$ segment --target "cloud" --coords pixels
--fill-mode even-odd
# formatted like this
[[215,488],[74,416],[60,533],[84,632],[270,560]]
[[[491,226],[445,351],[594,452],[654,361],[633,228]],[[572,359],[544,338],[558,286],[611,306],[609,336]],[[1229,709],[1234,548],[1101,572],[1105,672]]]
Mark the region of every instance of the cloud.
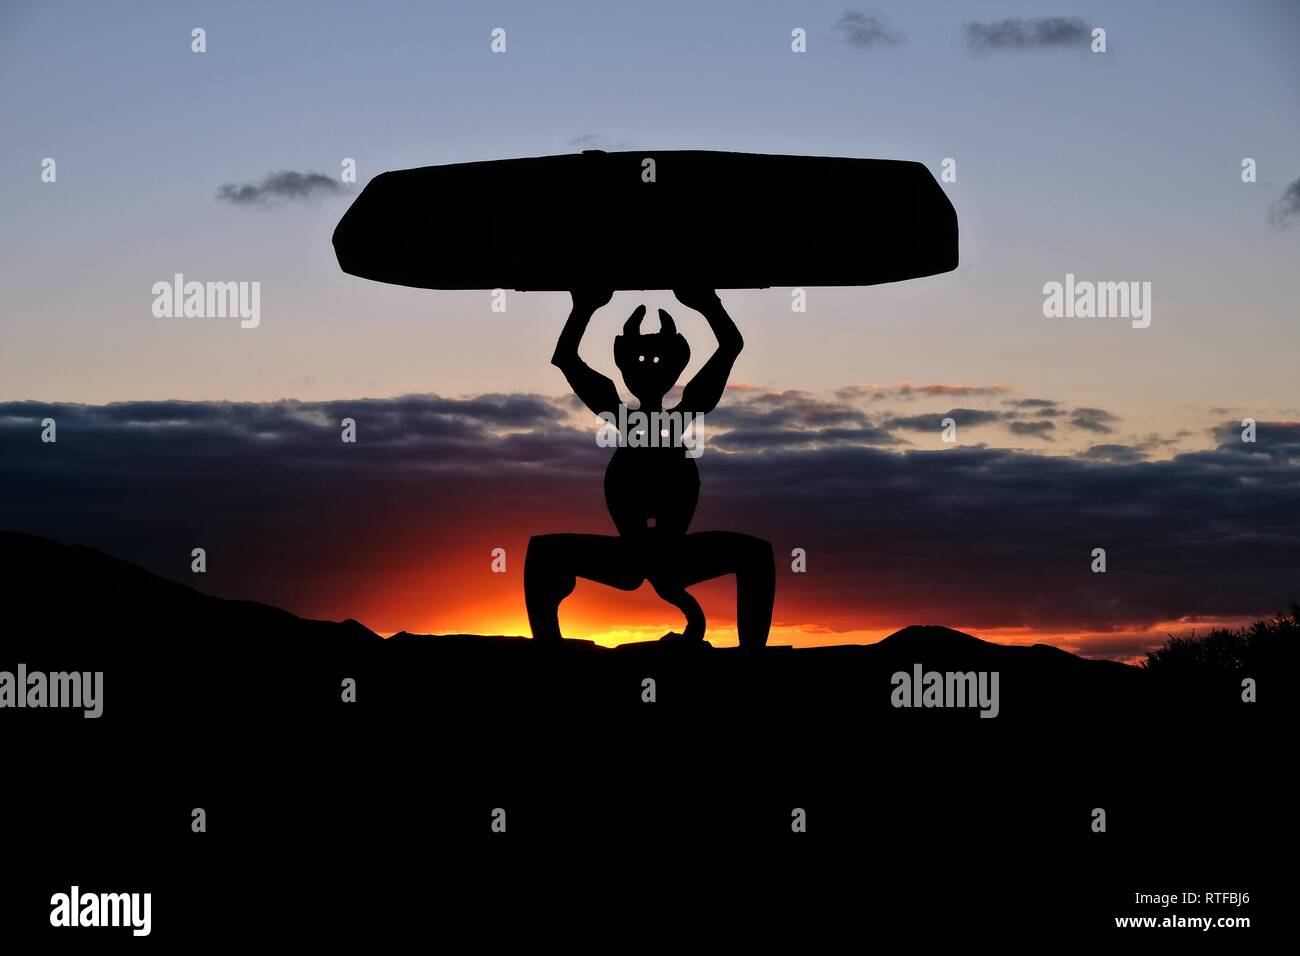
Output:
[[959,427],[971,427],[1005,421],[1006,415],[999,411],[959,408],[953,408],[949,412],[885,418],[882,424],[885,428],[922,432],[932,431],[938,433],[944,427],[943,419],[952,418]]
[[837,397],[844,401],[867,399],[873,401],[889,398],[898,398],[908,400],[920,397],[974,397],[993,396],[1010,391],[1011,386],[999,384],[984,386],[957,384],[941,384],[915,385],[906,380],[895,386],[869,385],[852,385],[839,388],[835,393]]
[[[1125,660],[1131,663],[1140,663],[1145,653],[1156,649],[1165,643],[1170,635],[1166,630],[1141,632],[1119,632],[1083,635],[1079,638],[1063,642],[1060,646],[1073,653],[1092,658],[1104,658]],[[1178,628],[1176,632],[1185,636],[1189,628]],[[1202,633],[1207,628],[1201,628]]]
[[1230,421],[1212,429],[1211,434],[1218,443],[1219,453],[1258,457],[1270,457],[1282,462],[1300,462],[1300,422],[1288,421],[1257,421],[1254,443],[1241,440],[1244,430],[1239,421]]
[[1113,431],[1109,424],[1119,420],[1117,416],[1103,409],[1082,407],[1074,409],[1070,414],[1069,424],[1075,428],[1093,432],[1107,434]]
[[1283,229],[1288,228],[1300,218],[1300,178],[1290,184],[1284,192],[1282,196],[1275,200],[1270,209],[1269,220],[1275,225]]
[[835,24],[834,28],[850,46],[862,49],[899,46],[905,38],[902,33],[890,27],[882,13],[874,10],[850,10],[845,12]]
[[[740,529],[772,540],[779,556],[802,546],[810,556],[809,573],[778,584],[778,620],[838,630],[888,629],[911,623],[944,623],[974,632],[1016,627],[1062,634],[1134,635],[1124,649],[1138,649],[1164,621],[1265,616],[1300,594],[1300,422],[1258,422],[1256,443],[1242,443],[1239,422],[1216,425],[1217,448],[1150,462],[1129,444],[1096,445],[1076,458],[960,444],[941,450],[909,449],[861,409],[798,392],[742,391],[719,408],[700,467],[702,484],[695,529]],[[212,593],[267,601],[310,616],[353,617],[382,630],[475,624],[471,608],[459,619],[456,601],[487,593],[508,620],[523,620],[518,577],[487,574],[486,556],[498,545],[519,562],[531,534],[564,531],[612,534],[601,482],[610,452],[596,446],[594,416],[576,416],[568,400],[523,393],[454,398],[431,395],[324,402],[127,402],[98,406],[27,402],[0,403],[0,526],[97,547],[189,584],[189,550],[205,546],[210,568],[201,586]],[[1093,547],[1106,547],[1110,573],[1095,576],[1089,569]],[[40,420],[56,419],[58,442],[40,442]],[[356,419],[357,443],[339,440],[343,417]],[[449,608],[436,626],[428,622],[432,605]],[[929,417],[907,427],[938,428]]]
[[1004,400],[1003,404],[1012,406],[1015,410],[1015,415],[1032,413],[1035,418],[1042,419],[1053,419],[1065,417],[1069,414],[1057,401],[1038,398],[1025,398],[1023,399],[1010,399]]
[[803,447],[813,448],[831,445],[845,445],[862,446],[866,445],[889,446],[905,443],[885,429],[865,425],[857,427],[841,427],[803,430],[795,429],[773,429],[735,428],[712,440],[711,446],[728,450],[767,449]]
[[623,139],[614,140],[600,134],[586,133],[571,138],[565,142],[568,147],[578,149],[592,149],[610,151],[618,151],[631,149],[634,145],[631,141]]
[[349,191],[345,189],[337,179],[320,173],[283,170],[270,173],[259,183],[224,184],[219,187],[216,196],[217,200],[245,206],[268,206],[290,201],[306,201],[328,196],[346,195]]
[[1091,31],[1087,23],[1079,17],[1010,18],[991,22],[968,22],[962,25],[962,33],[967,48],[973,52],[986,52],[1005,49],[1020,50],[1075,46],[1085,44],[1090,39]]
[[1079,454],[1078,458],[1094,461],[1102,461],[1117,464],[1129,464],[1145,460],[1146,456],[1141,451],[1129,446],[1118,444],[1102,444],[1092,446]]
[[1171,437],[1166,437],[1153,432],[1141,437],[1136,436],[1129,440],[1129,444],[1133,449],[1144,454],[1149,452],[1160,451],[1170,448],[1179,444],[1182,439],[1190,437],[1192,433],[1184,429],[1180,429]]
[[886,428],[876,424],[861,410],[843,402],[828,402],[796,390],[780,392],[748,389],[730,393],[726,402],[707,417],[706,426],[711,430],[724,429],[727,433],[713,442],[720,447],[737,449],[744,448],[810,447],[828,444],[896,445],[905,443]]
[[1047,440],[1051,440],[1051,433],[1055,427],[1054,423],[1050,421],[1037,421],[1033,422],[1013,421],[1007,426],[1013,434],[1038,437]]

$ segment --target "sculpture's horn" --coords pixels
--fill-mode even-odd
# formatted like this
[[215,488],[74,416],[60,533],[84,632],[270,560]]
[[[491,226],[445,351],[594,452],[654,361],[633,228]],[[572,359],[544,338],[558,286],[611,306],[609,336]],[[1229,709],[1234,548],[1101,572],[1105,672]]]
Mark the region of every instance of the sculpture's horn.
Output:
[[670,335],[675,335],[677,332],[674,321],[671,316],[664,309],[659,309],[658,313],[661,325],[660,332]]
[[633,312],[626,321],[623,330],[623,334],[628,336],[635,337],[640,335],[639,329],[646,312],[646,305],[639,305]]

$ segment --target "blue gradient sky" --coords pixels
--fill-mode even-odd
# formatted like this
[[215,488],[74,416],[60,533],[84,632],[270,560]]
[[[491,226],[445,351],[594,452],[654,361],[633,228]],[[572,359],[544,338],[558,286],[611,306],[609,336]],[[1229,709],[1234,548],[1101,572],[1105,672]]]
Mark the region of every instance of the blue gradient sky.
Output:
[[[512,294],[506,315],[491,313],[487,295],[388,288],[341,274],[328,241],[346,199],[257,210],[215,202],[216,187],[287,169],[337,174],[343,156],[358,160],[360,184],[387,168],[574,151],[581,136],[609,149],[686,147],[916,159],[936,170],[943,156],[957,158],[959,181],[945,185],[961,217],[963,263],[955,274],[887,287],[811,291],[808,315],[792,316],[786,289],[724,294],[748,341],[734,380],[784,390],[901,382],[1011,385],[1013,397],[1041,396],[1114,410],[1133,434],[1202,430],[1184,447],[1206,447],[1216,405],[1265,418],[1300,418],[1295,387],[1298,229],[1269,226],[1268,207],[1300,173],[1300,7],[1287,3],[1022,3],[1005,1],[882,5],[879,10],[906,39],[896,48],[854,49],[833,28],[846,3],[5,3],[0,9],[0,83],[6,91],[0,171],[0,279],[4,287],[0,398],[98,402],[133,399],[329,399],[422,392],[564,391],[546,359],[568,306],[564,295]],[[961,44],[963,21],[1073,14],[1108,30],[1109,53],[1057,49],[972,55]],[[1121,320],[1044,319],[1041,286],[1069,271],[1083,278],[1153,282],[1153,326],[1139,332]],[[262,327],[241,331],[236,320],[154,319],[150,286],[178,271],[193,279],[262,281]],[[586,352],[592,364],[613,370],[607,344],[636,301],[667,305],[670,296],[623,294],[594,322]],[[808,219],[795,196],[771,195],[772,216],[797,232]],[[590,224],[636,254],[636,228],[612,219]],[[693,342],[708,340],[702,319],[684,315],[678,323]],[[1240,183],[1241,157],[1259,161],[1259,182]],[[490,53],[489,31],[507,29],[509,53]],[[809,53],[790,53],[789,31],[807,29]],[[42,157],[58,160],[58,183],[40,182]],[[192,27],[207,29],[208,53],[190,52]],[[872,224],[845,219],[845,242]]]

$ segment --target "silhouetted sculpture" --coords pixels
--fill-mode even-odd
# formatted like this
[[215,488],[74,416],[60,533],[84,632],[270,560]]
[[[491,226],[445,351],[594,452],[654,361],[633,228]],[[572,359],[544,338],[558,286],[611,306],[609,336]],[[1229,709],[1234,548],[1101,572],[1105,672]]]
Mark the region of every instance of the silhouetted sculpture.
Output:
[[[708,579],[734,573],[737,579],[737,628],[741,647],[761,647],[766,643],[771,621],[775,583],[774,557],[770,543],[749,535],[720,531],[687,533],[700,494],[697,463],[683,447],[653,443],[644,446],[620,445],[610,460],[604,480],[606,503],[619,535],[551,534],[531,538],[524,569],[526,605],[533,636],[538,641],[559,642],[558,606],[574,589],[579,577],[629,591],[648,581],[659,596],[682,611],[686,618],[685,631],[666,634],[663,639],[703,642],[706,623],[701,607],[686,589]],[[690,348],[667,312],[660,310],[661,329],[655,334],[642,334],[639,328],[647,310],[643,304],[632,313],[614,344],[615,363],[643,413],[663,412],[663,400],[689,362]],[[717,406],[744,340],[714,291],[674,291],[680,303],[703,313],[719,343],[716,351],[683,390],[681,402],[671,412],[707,414]],[[582,362],[577,349],[594,311],[609,302],[612,292],[573,292],[573,307],[552,359],[579,398],[592,412],[617,417],[621,401],[613,381]]]
[[[586,151],[575,154],[391,170],[373,178],[339,221],[332,239],[343,271],[377,281],[431,289],[563,290],[589,288],[594,275],[610,291],[574,293],[574,306],[553,358],[588,409],[616,417],[621,405],[613,383],[581,362],[577,347],[591,316],[618,290],[713,287],[748,288],[875,285],[949,272],[958,266],[958,217],[943,189],[922,163],[889,160],[756,154],[695,150]],[[688,587],[731,572],[737,575],[739,637],[742,647],[764,646],[770,626],[775,578],[771,545],[757,538],[729,532],[687,533],[700,491],[697,464],[679,447],[619,447],[606,470],[605,494],[618,536],[558,534],[533,537],[525,563],[525,593],[531,629],[539,642],[559,642],[558,607],[581,577],[630,591],[647,581],[687,617],[683,633],[664,636],[703,641],[706,619]],[[662,310],[660,333],[640,335],[644,306],[635,311],[615,345],[615,361],[644,413],[656,412],[688,362],[689,347]],[[743,342],[714,291],[676,293],[680,302],[705,314],[720,346],[685,391],[677,412],[703,414],[715,408]],[[845,241],[841,230],[813,228],[794,233],[775,222],[761,197],[795,192],[810,214],[872,223]],[[648,229],[646,248],[666,252],[633,256],[588,226],[593,215],[611,213]],[[484,194],[509,215],[510,242],[501,242],[502,222],[476,211]],[[699,209],[709,209],[717,229],[682,231],[675,224],[697,218]]]

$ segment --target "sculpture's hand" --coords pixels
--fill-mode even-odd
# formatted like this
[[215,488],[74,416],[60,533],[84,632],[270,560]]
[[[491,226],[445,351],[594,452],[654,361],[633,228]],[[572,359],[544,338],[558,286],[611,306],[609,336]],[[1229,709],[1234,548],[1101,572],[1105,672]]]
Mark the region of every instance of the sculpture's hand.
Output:
[[573,311],[587,314],[591,314],[611,301],[613,291],[606,289],[585,289],[581,290],[574,290],[570,292],[573,302]]
[[687,307],[706,314],[720,305],[720,300],[715,290],[709,289],[682,289],[673,291],[678,301]]

